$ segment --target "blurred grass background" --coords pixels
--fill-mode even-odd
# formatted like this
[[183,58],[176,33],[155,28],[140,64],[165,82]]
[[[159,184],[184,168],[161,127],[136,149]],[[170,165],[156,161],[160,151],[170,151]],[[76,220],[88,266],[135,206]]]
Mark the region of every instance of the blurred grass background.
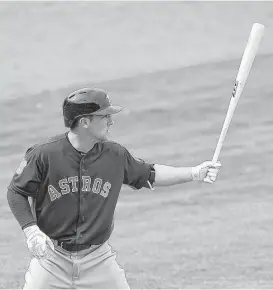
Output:
[[223,165],[219,179],[214,185],[192,183],[166,188],[159,188],[154,192],[144,189],[139,191],[123,188],[117,208],[115,230],[110,242],[118,252],[118,260],[125,269],[131,288],[273,288],[272,209],[272,123],[272,69],[273,61],[271,40],[273,7],[271,2],[95,2],[0,2],[1,74],[1,138],[0,151],[1,173],[0,180],[3,191],[1,197],[0,288],[17,288],[22,285],[29,258],[21,230],[11,214],[6,201],[6,188],[27,147],[41,139],[64,131],[61,110],[62,99],[71,91],[83,86],[94,86],[103,88],[109,92],[114,102],[125,107],[124,111],[116,116],[112,134],[113,139],[123,144],[135,155],[148,161],[178,166],[192,166],[212,157],[226,112],[235,78],[252,24],[258,21],[266,26],[265,36],[234,116],[220,159]]

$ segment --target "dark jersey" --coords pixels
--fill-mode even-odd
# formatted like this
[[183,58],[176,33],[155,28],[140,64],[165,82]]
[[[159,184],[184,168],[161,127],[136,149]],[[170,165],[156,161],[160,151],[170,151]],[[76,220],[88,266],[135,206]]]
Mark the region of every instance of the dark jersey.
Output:
[[53,239],[79,244],[99,244],[109,239],[113,228],[113,222],[114,212],[122,184],[126,184],[138,189],[149,186],[147,182],[150,177],[153,166],[139,159],[135,159],[124,147],[119,144],[109,141],[97,142],[89,152],[82,154],[73,147],[69,141],[66,133],[55,137],[45,142],[28,149],[9,186],[10,190],[29,197],[33,197],[37,224],[43,232]]

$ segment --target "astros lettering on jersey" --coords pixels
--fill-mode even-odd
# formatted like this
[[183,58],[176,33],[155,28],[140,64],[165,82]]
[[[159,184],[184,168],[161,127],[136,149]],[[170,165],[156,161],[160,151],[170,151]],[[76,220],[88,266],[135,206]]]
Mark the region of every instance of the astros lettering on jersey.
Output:
[[[61,240],[71,236],[78,244],[100,244],[107,240],[112,232],[114,212],[122,184],[127,184],[135,188],[150,187],[147,183],[153,165],[135,158],[122,146],[111,141],[97,142],[91,151],[86,154],[77,151],[70,143],[66,133],[54,137],[43,143],[30,148],[25,155],[24,167],[21,172],[16,173],[9,188],[18,191],[24,195],[36,198],[36,217],[41,230],[51,237]],[[78,203],[79,207],[74,206]]]

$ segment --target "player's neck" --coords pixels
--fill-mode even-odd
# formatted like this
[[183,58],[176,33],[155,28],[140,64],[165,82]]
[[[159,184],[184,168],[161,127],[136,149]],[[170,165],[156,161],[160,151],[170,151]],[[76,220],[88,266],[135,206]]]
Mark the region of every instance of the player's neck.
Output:
[[98,139],[91,136],[83,135],[77,132],[71,131],[69,131],[68,136],[68,138],[72,146],[77,150],[85,153],[91,150],[94,146],[99,140]]

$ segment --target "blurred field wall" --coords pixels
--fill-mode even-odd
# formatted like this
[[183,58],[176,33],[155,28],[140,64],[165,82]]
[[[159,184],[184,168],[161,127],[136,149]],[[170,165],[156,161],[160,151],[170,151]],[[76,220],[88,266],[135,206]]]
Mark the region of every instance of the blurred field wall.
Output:
[[2,1],[0,5],[0,37],[1,45],[0,49],[1,65],[1,99],[13,96],[24,96],[46,90],[50,90],[88,81],[94,82],[160,70],[183,67],[196,64],[241,57],[244,48],[253,22],[262,22],[267,28],[266,32],[267,36],[263,42],[260,53],[272,53],[272,42],[273,6],[272,2],[170,2],[53,2],[14,2],[10,3]]

